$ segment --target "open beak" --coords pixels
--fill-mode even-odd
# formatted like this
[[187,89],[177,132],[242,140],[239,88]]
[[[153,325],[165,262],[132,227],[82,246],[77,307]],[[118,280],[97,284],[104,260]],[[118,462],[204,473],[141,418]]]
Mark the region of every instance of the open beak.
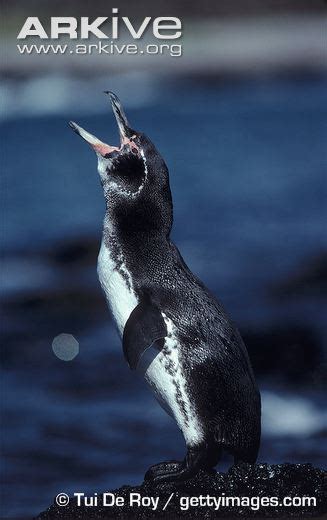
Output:
[[[133,130],[130,129],[127,119],[121,104],[117,96],[113,93],[109,91],[104,92],[109,95],[114,114],[118,125],[121,143],[121,147],[125,144],[128,139],[133,135]],[[119,151],[120,148],[109,145],[101,141],[96,137],[72,121],[70,121],[69,126],[89,144],[90,144],[96,153],[100,153],[103,157],[104,156],[113,152],[114,151]]]
[[121,103],[119,99],[113,92],[109,91],[104,92],[109,96],[114,114],[118,125],[120,135],[121,143],[122,144],[129,138],[133,135],[133,130],[129,126],[127,118],[125,114]]
[[111,146],[103,142],[93,135],[72,121],[70,121],[69,126],[89,144],[90,144],[94,151],[100,155],[104,156],[113,152],[113,151],[117,151],[120,149],[117,147]]

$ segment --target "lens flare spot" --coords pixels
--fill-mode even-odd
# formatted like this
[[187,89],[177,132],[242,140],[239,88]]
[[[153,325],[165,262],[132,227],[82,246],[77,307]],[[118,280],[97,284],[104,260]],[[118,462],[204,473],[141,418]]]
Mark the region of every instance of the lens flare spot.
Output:
[[79,343],[74,336],[70,334],[62,333],[55,337],[52,342],[52,348],[55,355],[60,359],[64,361],[70,361],[74,359],[78,355],[79,351]]

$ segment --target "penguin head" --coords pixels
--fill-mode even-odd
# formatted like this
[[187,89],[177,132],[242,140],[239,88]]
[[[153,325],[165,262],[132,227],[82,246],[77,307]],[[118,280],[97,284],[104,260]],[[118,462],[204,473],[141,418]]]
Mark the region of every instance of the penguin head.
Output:
[[172,205],[168,169],[163,159],[149,138],[144,134],[134,130],[130,127],[121,104],[116,95],[111,92],[106,92],[109,96],[118,126],[120,137],[120,146],[111,146],[100,140],[72,121],[69,124],[73,130],[85,140],[92,148],[96,154],[98,162],[98,171],[103,189],[106,206],[106,212],[110,219],[110,223],[126,233],[135,233],[135,231],[160,231],[168,235],[172,224]]

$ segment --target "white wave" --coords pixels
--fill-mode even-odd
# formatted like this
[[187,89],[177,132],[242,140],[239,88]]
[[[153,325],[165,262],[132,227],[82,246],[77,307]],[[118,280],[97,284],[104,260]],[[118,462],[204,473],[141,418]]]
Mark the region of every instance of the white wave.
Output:
[[313,435],[327,428],[327,411],[320,408],[312,401],[308,398],[299,397],[294,395],[286,394],[284,395],[265,391],[261,393],[262,395],[262,419],[263,433],[273,436],[283,436],[287,435],[296,437]]
[[112,76],[106,75],[93,78],[79,78],[56,74],[30,77],[24,81],[10,80],[3,81],[0,87],[0,116],[2,120],[18,117],[35,117],[71,113],[75,111],[82,115],[102,113],[106,108],[103,90],[112,90],[117,92],[127,108],[142,107],[154,103],[161,89],[159,81],[145,72],[132,71]]

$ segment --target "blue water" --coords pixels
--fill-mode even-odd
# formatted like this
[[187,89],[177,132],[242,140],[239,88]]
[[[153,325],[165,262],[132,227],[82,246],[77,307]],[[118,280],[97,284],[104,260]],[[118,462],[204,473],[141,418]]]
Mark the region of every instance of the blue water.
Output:
[[[14,304],[40,294],[60,295],[79,287],[91,291],[102,302],[94,264],[72,269],[55,264],[51,256],[60,244],[81,237],[100,237],[104,206],[93,153],[66,125],[71,118],[112,145],[119,139],[113,117],[106,105],[103,115],[68,113],[36,118],[12,119],[1,124],[1,138],[5,148],[3,184],[3,207],[4,295],[13,306],[5,309],[6,344],[2,374],[4,385],[4,430],[3,443],[4,465],[3,507],[7,516],[35,514],[48,506],[57,492],[93,492],[140,481],[149,464],[168,458],[182,458],[184,445],[176,426],[160,409],[142,382],[129,372],[122,357],[120,344],[104,306],[83,302],[83,313],[66,311],[59,297],[57,314],[52,307],[37,314],[32,305],[23,308]],[[326,249],[326,150],[327,80],[319,79],[302,81],[276,81],[213,86],[185,83],[166,85],[154,103],[127,111],[133,127],[148,133],[168,163],[174,203],[174,238],[188,264],[222,301],[235,321],[243,328],[285,325],[305,325],[311,327],[323,342],[326,335],[325,300],[319,295],[275,302],[270,296],[269,287],[292,274],[302,262]],[[326,427],[322,396],[314,389],[290,389],[262,381],[264,409],[264,433],[260,459],[275,462],[287,460],[323,464],[322,433]],[[73,333],[80,343],[80,354],[70,363],[56,359],[51,348],[52,337],[63,332]],[[291,420],[278,422],[280,408]]]

